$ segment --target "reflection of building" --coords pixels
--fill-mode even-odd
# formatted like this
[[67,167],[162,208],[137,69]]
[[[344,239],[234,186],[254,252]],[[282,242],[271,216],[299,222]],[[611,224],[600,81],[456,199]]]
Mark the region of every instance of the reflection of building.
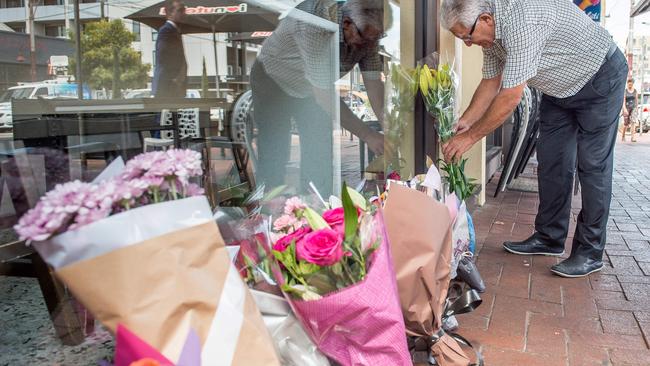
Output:
[[635,86],[640,90],[646,90],[650,89],[650,36],[635,35],[633,42],[633,53],[632,72],[632,76],[635,80]]
[[[3,31],[0,31],[0,92],[11,86],[15,86],[17,82],[27,81],[31,81],[30,46],[30,40],[27,34]],[[74,50],[71,43],[63,40],[50,37],[46,37],[36,36],[36,48],[37,52],[36,63],[36,79],[41,80],[48,79],[48,63],[50,56],[55,55],[59,56],[64,55],[72,56]]]
[[[103,14],[110,19],[123,19],[127,28],[135,34],[136,40],[133,44],[133,48],[140,52],[144,63],[155,64],[155,43],[157,32],[148,26],[123,18],[138,10],[155,3],[155,1],[131,2],[122,2],[118,0],[104,5]],[[239,76],[248,73],[260,46],[247,42],[246,52],[242,51],[242,41],[232,42],[227,41],[227,34],[217,34],[217,54],[219,69],[218,74],[223,76],[223,80],[227,82],[232,80],[239,81],[245,79]],[[43,0],[42,5],[35,6],[34,25],[35,34],[41,36],[60,37],[64,38],[68,35],[65,28],[74,29],[74,16],[73,1],[63,0]],[[202,68],[203,59],[205,58],[208,76],[215,76],[215,58],[211,34],[193,34],[184,36],[184,44],[188,68],[190,87],[199,87],[201,82]],[[30,33],[28,18],[29,10],[27,0],[0,0],[0,24],[4,24],[18,33]],[[99,20],[102,14],[101,2],[93,0],[81,0],[80,9],[80,15],[82,23]],[[23,54],[29,65],[29,42]],[[209,79],[210,87],[214,88],[214,77]],[[29,81],[29,72],[26,78],[20,81]],[[228,87],[221,84],[221,88]]]

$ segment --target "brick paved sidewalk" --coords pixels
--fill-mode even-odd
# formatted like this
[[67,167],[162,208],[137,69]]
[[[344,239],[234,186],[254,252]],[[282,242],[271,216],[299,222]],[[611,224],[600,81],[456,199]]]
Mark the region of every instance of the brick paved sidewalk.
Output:
[[[560,278],[550,273],[549,267],[557,262],[558,258],[537,256],[519,256],[507,253],[502,248],[503,240],[520,240],[531,234],[538,202],[537,193],[507,191],[495,199],[490,197],[494,194],[496,177],[487,188],[488,202],[474,213],[479,251],[478,266],[489,290],[481,296],[485,301],[474,313],[459,316],[460,334],[479,344],[488,366],[513,366],[650,365],[650,135],[645,135],[636,143],[618,143],[615,157],[614,188],[608,230],[605,261],[606,266],[601,273],[578,279]],[[572,221],[569,235],[573,235],[580,202],[579,196],[574,199]],[[571,238],[567,238],[567,249],[571,249]]]

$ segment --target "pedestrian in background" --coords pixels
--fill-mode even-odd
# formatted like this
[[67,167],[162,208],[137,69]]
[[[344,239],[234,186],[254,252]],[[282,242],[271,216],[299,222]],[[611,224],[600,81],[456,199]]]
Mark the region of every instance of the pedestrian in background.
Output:
[[625,137],[627,129],[630,128],[631,132],[631,141],[636,143],[635,135],[636,125],[635,127],[636,110],[638,98],[638,94],[633,84],[633,80],[627,80],[627,87],[625,91],[625,99],[622,112],[623,112],[624,123],[622,131],[622,141],[625,141]]
[[181,24],[185,16],[185,5],[180,0],[172,0],[165,3],[165,11],[167,19],[165,23],[158,31],[156,43],[156,52],[155,67],[152,85],[152,94],[158,98],[184,98],[186,94],[187,84],[187,65],[184,52],[181,29]]

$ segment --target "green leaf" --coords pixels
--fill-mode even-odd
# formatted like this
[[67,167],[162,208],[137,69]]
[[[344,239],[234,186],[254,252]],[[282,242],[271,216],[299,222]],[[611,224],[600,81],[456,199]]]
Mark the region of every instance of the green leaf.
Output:
[[344,181],[342,192],[342,200],[344,212],[344,225],[345,229],[344,232],[346,238],[351,238],[355,236],[358,228],[358,215],[357,210],[350,196],[349,192],[347,188],[347,185]]
[[263,198],[262,197],[262,202],[267,202],[277,197],[281,194],[287,189],[287,185],[283,185],[276,187],[269,192],[265,194]]
[[287,265],[286,260],[286,252],[276,251],[278,250],[272,250],[272,253],[273,255],[276,259],[277,260],[286,266]]
[[337,290],[336,284],[332,282],[332,279],[328,276],[321,272],[316,272],[316,273],[308,277],[307,281],[310,287],[312,287],[316,289],[319,294],[325,294]]
[[307,207],[304,211],[303,214],[313,231],[320,230],[326,228],[330,228],[326,221],[317,213],[311,208]]
[[364,211],[367,211],[367,200],[358,192],[352,188],[351,187],[347,187],[347,191],[354,205],[358,207]]
[[340,277],[343,273],[343,269],[341,264],[340,263],[336,263],[330,267],[332,272],[336,275]]
[[305,275],[310,275],[320,270],[320,266],[319,266],[315,264],[304,261],[299,261],[298,264],[298,269],[300,274]]

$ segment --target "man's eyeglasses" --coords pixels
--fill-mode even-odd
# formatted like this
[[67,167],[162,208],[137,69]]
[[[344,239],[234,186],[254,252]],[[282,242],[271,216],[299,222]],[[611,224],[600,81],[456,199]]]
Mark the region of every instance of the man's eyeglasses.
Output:
[[461,38],[462,41],[467,42],[471,42],[472,40],[472,36],[474,32],[478,21],[480,17],[480,13],[479,15],[476,19],[471,28],[467,36]]

